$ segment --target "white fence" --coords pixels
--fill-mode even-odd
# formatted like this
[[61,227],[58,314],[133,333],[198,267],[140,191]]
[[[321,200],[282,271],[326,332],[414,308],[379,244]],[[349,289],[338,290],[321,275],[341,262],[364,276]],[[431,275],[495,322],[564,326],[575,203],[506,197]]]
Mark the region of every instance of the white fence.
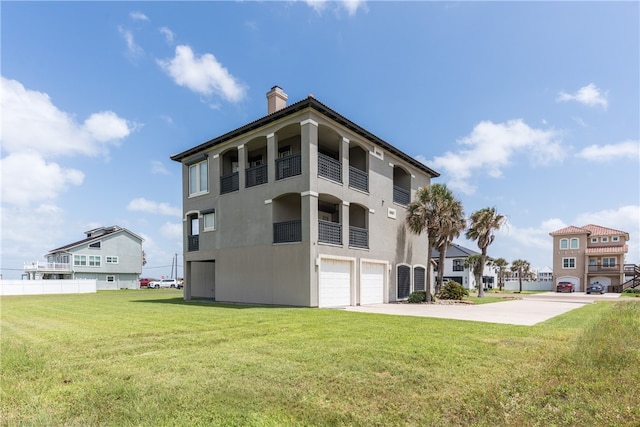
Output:
[[96,293],[97,289],[96,279],[90,279],[88,280],[0,280],[0,295],[4,296],[11,295],[31,295],[56,294]]
[[[553,291],[553,281],[522,281],[522,291]],[[504,285],[504,289],[508,291],[519,291],[520,289],[519,280],[507,280]]]

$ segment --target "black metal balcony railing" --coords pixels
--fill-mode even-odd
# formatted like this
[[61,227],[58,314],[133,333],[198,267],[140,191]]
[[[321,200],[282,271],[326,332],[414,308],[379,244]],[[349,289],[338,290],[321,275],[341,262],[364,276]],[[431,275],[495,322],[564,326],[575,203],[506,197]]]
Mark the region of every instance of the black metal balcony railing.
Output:
[[333,244],[342,245],[342,225],[339,223],[329,222],[331,221],[318,220],[318,242]]
[[188,238],[188,251],[190,252],[199,250],[199,235],[189,235]]
[[276,159],[276,180],[278,180],[293,176],[300,175],[301,173],[301,156],[300,152],[289,156]]
[[318,176],[324,177],[337,182],[342,183],[342,167],[340,161],[337,160],[321,153],[318,153]]
[[462,265],[454,265],[453,267],[453,271],[464,271],[464,266]]
[[368,192],[368,173],[360,170],[350,165],[349,170],[349,187],[357,189]]
[[620,270],[621,265],[619,264],[593,264],[588,266],[588,271],[591,272],[613,272],[618,273],[622,270]]
[[393,188],[393,200],[394,202],[405,206],[409,204],[410,200],[410,191],[400,187],[394,185]]
[[239,172],[232,172],[231,174],[225,175],[220,178],[220,193],[222,194],[240,190],[239,189]]
[[369,230],[357,227],[351,226],[349,228],[349,246],[352,247],[368,249],[368,231]]
[[263,184],[268,182],[268,172],[267,165],[265,164],[246,169],[246,180],[245,184],[246,188],[247,188]]
[[279,222],[273,224],[273,242],[277,243],[302,242],[302,224],[301,220],[292,220],[290,221]]

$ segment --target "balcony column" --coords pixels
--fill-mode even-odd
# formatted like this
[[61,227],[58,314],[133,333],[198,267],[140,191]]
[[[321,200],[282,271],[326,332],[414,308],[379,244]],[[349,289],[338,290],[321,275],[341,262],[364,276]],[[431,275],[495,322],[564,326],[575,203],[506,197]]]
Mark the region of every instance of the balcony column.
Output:
[[220,195],[220,187],[221,165],[220,154],[216,154],[209,158],[209,169],[208,174],[210,194]]
[[314,244],[316,244],[318,240],[318,193],[311,191],[301,192],[301,209],[302,231],[302,242],[308,242]]
[[349,223],[350,225],[349,216],[349,207],[350,203],[347,201],[343,201],[341,208],[341,216],[340,220],[342,227],[342,242],[343,246],[348,247],[349,245]]
[[316,191],[317,189],[318,163],[318,123],[312,119],[302,120],[300,124],[301,128],[301,166],[302,172],[305,182],[309,183],[310,189]]
[[275,182],[276,172],[276,166],[275,166],[277,147],[276,149],[277,141],[277,136],[273,133],[267,134],[267,160],[268,182],[271,183]]
[[245,149],[244,144],[237,146],[238,154],[238,166],[239,190],[243,190],[245,188],[246,178],[246,171],[245,173],[247,161],[245,154]]
[[349,157],[349,147],[350,139],[343,137],[341,145],[341,155],[342,173],[341,182],[346,184],[348,187],[349,183],[349,166],[350,162]]

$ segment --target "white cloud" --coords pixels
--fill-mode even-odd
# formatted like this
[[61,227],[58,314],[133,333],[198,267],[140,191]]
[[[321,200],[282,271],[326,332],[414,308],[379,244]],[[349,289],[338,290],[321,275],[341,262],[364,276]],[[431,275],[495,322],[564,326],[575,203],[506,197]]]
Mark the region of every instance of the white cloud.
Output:
[[335,11],[337,12],[343,10],[347,12],[351,16],[355,15],[360,8],[365,11],[367,10],[366,1],[364,0],[341,0],[337,1],[321,0],[305,0],[306,4],[319,14],[322,14],[326,9],[329,4],[335,6]]
[[448,183],[451,189],[458,190],[471,195],[476,189],[470,182],[473,175],[483,173],[495,178],[501,177],[503,168],[511,164],[513,157],[520,153],[526,153],[534,166],[543,166],[561,161],[564,157],[564,151],[561,146],[554,131],[542,130],[529,127],[525,122],[519,119],[497,124],[489,121],[484,121],[478,124],[469,135],[457,142],[463,147],[457,152],[448,151],[443,156],[436,156],[432,161],[424,161],[424,158],[417,157],[431,168],[447,173]]
[[[20,206],[26,206],[33,202],[48,200],[55,200],[61,192],[66,191],[68,187],[81,185],[84,179],[84,175],[81,171],[74,169],[66,169],[55,163],[47,163],[37,152],[19,152],[12,153],[0,160],[2,181],[2,201]],[[5,225],[10,223],[5,221]]]
[[142,48],[138,45],[136,43],[134,39],[133,33],[129,30],[126,29],[119,25],[118,30],[125,41],[127,45],[128,53],[134,57],[140,56],[144,52]]
[[134,211],[145,212],[154,214],[158,214],[182,217],[182,212],[181,208],[175,207],[170,206],[168,203],[151,201],[144,198],[138,198],[131,200],[127,206],[127,210]]
[[1,99],[2,117],[2,141],[3,149],[9,152],[22,152],[32,150],[37,152],[44,157],[77,154],[94,156],[105,153],[109,144],[117,144],[135,129],[135,125],[119,117],[111,111],[105,111],[93,114],[82,123],[78,123],[73,116],[57,108],[46,93],[26,89],[20,82],[1,77],[2,95]]
[[175,57],[169,60],[157,60],[158,64],[173,78],[176,84],[186,87],[196,93],[206,95],[218,95],[230,102],[240,102],[245,96],[247,88],[240,82],[217,60],[213,54],[207,53],[197,57],[189,46],[179,44],[175,51]]
[[596,145],[592,145],[581,150],[576,156],[583,158],[589,161],[598,162],[607,162],[618,159],[629,159],[636,160],[640,159],[640,141],[625,141],[617,144],[609,144],[600,146]]
[[581,88],[573,94],[571,94],[564,92],[560,92],[556,100],[559,102],[575,101],[588,106],[601,106],[606,110],[608,103],[606,98],[606,94],[602,94],[599,88],[594,84],[592,83]]
[[160,227],[160,231],[161,235],[175,242],[179,246],[181,247],[183,240],[183,223],[171,223],[167,222]]
[[153,174],[170,175],[170,173],[166,168],[162,162],[156,160],[152,160],[154,161],[151,161],[151,173]]
[[130,13],[130,18],[136,21],[149,21],[149,19],[144,13],[137,11],[135,11]]
[[175,36],[175,35],[169,28],[165,27],[161,27],[159,30],[165,37],[166,42],[170,44],[172,44],[174,40]]

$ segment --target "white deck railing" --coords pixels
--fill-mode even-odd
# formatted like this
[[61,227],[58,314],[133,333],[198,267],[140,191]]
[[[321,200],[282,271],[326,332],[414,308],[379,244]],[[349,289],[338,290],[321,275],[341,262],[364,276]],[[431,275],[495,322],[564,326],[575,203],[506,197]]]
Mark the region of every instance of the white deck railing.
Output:
[[66,272],[71,271],[70,264],[68,263],[62,263],[39,261],[35,261],[33,262],[28,262],[24,263],[24,271],[57,271]]

